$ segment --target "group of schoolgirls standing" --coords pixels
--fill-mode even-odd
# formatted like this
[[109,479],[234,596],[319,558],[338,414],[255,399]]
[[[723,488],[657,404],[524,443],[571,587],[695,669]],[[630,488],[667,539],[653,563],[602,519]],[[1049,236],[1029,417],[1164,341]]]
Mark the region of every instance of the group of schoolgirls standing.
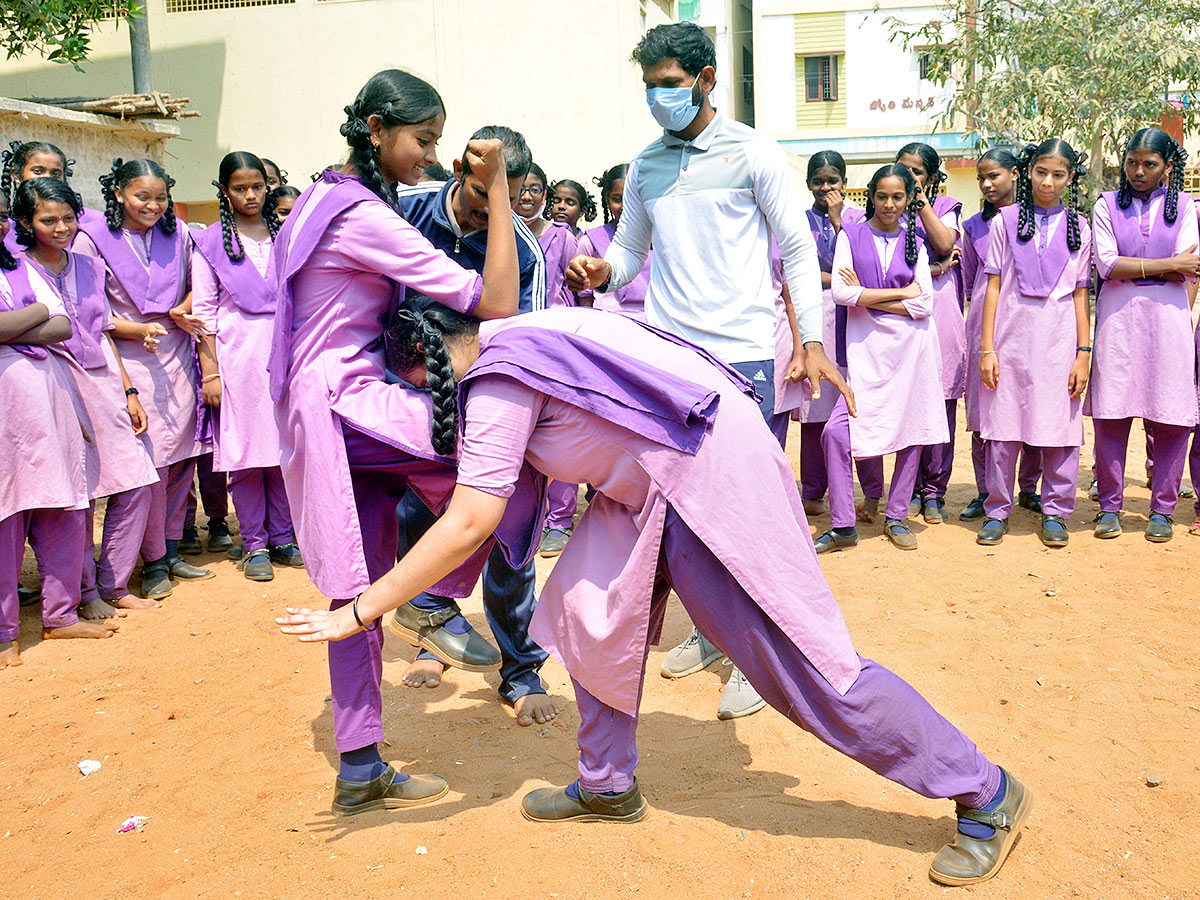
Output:
[[[1090,226],[1079,210],[1079,184],[1086,175],[1083,156],[1060,139],[984,153],[976,166],[985,208],[959,225],[960,202],[938,195],[940,160],[928,145],[910,144],[869,180],[865,221],[843,206],[844,162],[830,151],[812,157],[808,175],[815,202],[809,216],[828,281],[826,340],[847,372],[858,403],[858,418],[848,417],[844,401],[830,409],[801,408],[801,465],[805,499],[814,514],[827,484],[832,528],[815,540],[819,553],[857,544],[850,460],[856,458],[866,503],[881,493],[881,479],[862,467],[882,454],[897,454],[885,518],[885,533],[901,549],[915,548],[916,539],[904,524],[910,500],[919,501],[927,524],[947,520],[944,498],[952,463],[957,399],[964,396],[977,494],[959,518],[983,521],[976,541],[987,546],[1002,542],[1014,503],[1041,515],[1040,539],[1049,547],[1065,547],[1074,506],[1085,415],[1092,416],[1096,434],[1095,470],[1101,509],[1093,533],[1102,539],[1119,535],[1125,458],[1132,419],[1144,419],[1154,476],[1147,540],[1169,541],[1189,436],[1196,425],[1195,335],[1190,314],[1198,269],[1197,218],[1191,198],[1180,189],[1186,152],[1166,132],[1148,127],[1131,136],[1122,159],[1121,189],[1098,197]],[[1097,277],[1095,340],[1088,317],[1093,260]],[[873,509],[859,507],[858,518],[871,520]]]
[[[9,664],[17,662],[18,604],[38,602],[37,592],[17,591],[26,538],[33,548],[41,576],[41,602],[45,637],[102,637],[112,635],[124,610],[153,608],[173,590],[173,581],[210,579],[212,570],[189,565],[180,555],[198,459],[212,442],[218,454],[218,470],[239,477],[250,464],[278,470],[278,458],[246,462],[237,443],[249,415],[231,404],[226,415],[216,414],[215,435],[205,434],[217,370],[212,349],[241,331],[241,322],[222,333],[221,308],[250,293],[269,320],[274,291],[228,273],[234,262],[210,264],[213,229],[220,247],[221,225],[202,232],[198,242],[175,216],[169,175],[153,160],[117,160],[100,179],[106,201],[104,211],[85,209],[69,183],[69,159],[58,147],[42,142],[13,143],[5,154],[3,190],[4,277],[0,278],[0,351],[6,367],[0,381],[0,401],[9,411],[1,427],[10,462],[0,474],[0,527],[4,535],[0,561],[0,651]],[[280,563],[300,564],[282,491],[269,503],[271,553]],[[266,362],[260,335],[257,361],[238,359],[234,340],[225,363],[238,387],[251,384]],[[246,557],[256,557],[255,510],[234,490]],[[99,555],[94,554],[91,514],[99,498],[107,498]],[[140,597],[129,590],[141,557]],[[39,400],[29,397],[34,384],[52,385]],[[265,433],[251,435],[257,450],[267,443]],[[270,404],[259,400],[273,426]],[[252,158],[261,181],[263,164]]]

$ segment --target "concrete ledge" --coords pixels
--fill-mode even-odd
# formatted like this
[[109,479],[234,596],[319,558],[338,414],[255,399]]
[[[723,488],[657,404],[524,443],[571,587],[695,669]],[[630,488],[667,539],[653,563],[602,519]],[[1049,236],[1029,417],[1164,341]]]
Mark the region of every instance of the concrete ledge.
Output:
[[178,125],[163,121],[140,119],[121,119],[110,116],[77,111],[10,98],[0,97],[0,118],[18,118],[23,120],[68,125],[82,129],[94,129],[124,134],[144,140],[165,141],[180,134]]

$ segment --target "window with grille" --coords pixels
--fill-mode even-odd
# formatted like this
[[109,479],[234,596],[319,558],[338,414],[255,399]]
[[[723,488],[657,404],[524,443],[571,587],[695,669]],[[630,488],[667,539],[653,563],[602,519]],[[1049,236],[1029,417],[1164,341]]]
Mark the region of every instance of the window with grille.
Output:
[[170,13],[184,13],[280,5],[295,5],[296,0],[165,0],[165,12]]
[[837,55],[805,57],[805,96],[806,102],[837,101]]
[[939,63],[929,48],[918,48],[919,78],[924,81],[930,81],[941,82],[946,80],[949,74],[949,67],[947,61],[943,60]]

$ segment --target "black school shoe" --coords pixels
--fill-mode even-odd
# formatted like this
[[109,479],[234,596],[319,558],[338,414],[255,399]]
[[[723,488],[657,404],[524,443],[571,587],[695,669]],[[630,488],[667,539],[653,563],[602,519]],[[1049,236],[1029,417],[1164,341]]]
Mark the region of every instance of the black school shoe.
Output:
[[203,553],[203,548],[198,537],[197,529],[194,526],[183,530],[182,534],[177,546],[177,552],[184,555],[199,555]]
[[1055,515],[1043,515],[1042,524],[1039,536],[1043,544],[1050,548],[1061,548],[1067,546],[1069,537],[1063,517]]
[[1018,506],[1027,509],[1036,514],[1042,514],[1041,496],[1038,493],[1021,491],[1018,495]]
[[957,831],[952,842],[941,849],[932,862],[929,872],[930,878],[936,882],[950,886],[965,886],[985,881],[996,875],[1004,864],[1033,805],[1032,792],[1005,770],[1007,784],[1004,799],[995,811],[983,812],[958,805],[956,811],[959,816],[994,827],[994,835],[986,840],[971,837]]
[[349,816],[374,810],[407,808],[432,802],[446,795],[450,789],[446,780],[436,775],[414,775],[403,781],[397,781],[397,772],[389,764],[378,777],[368,782],[351,782],[340,778],[336,780],[332,811],[339,816]]
[[207,549],[211,552],[228,551],[233,545],[233,541],[227,521],[223,518],[214,518],[209,520],[208,527],[209,534],[207,542]]
[[959,516],[960,520],[965,521],[971,521],[983,518],[985,515],[985,502],[988,496],[985,492],[977,495],[963,510]]
[[977,534],[976,543],[980,545],[991,546],[1000,544],[1009,529],[1008,519],[988,518]]
[[194,581],[205,580],[216,576],[212,570],[191,565],[178,555],[167,559],[166,564],[171,577],[179,580]]
[[18,598],[20,607],[27,607],[35,605],[39,602],[41,597],[40,590],[31,589],[18,586]]
[[267,582],[273,580],[274,573],[268,549],[260,549],[252,551],[244,557],[243,561],[239,564],[246,579],[257,582]]
[[273,563],[290,567],[301,568],[305,565],[298,544],[292,543],[271,547],[269,551],[270,559]]
[[648,807],[636,780],[631,788],[623,793],[612,796],[593,794],[578,785],[580,799],[576,800],[567,793],[566,787],[543,788],[532,791],[522,798],[522,814],[527,820],[544,823],[566,821],[584,822],[603,821],[630,823],[639,821],[645,817]]

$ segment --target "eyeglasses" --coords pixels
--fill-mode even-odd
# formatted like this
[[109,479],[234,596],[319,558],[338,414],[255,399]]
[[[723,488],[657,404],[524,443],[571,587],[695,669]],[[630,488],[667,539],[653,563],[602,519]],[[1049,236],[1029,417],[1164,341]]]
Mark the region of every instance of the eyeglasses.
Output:
[[524,187],[524,186],[519,189],[519,196],[523,195],[527,193],[533,198],[538,198],[545,192],[545,188],[536,186],[532,187]]

